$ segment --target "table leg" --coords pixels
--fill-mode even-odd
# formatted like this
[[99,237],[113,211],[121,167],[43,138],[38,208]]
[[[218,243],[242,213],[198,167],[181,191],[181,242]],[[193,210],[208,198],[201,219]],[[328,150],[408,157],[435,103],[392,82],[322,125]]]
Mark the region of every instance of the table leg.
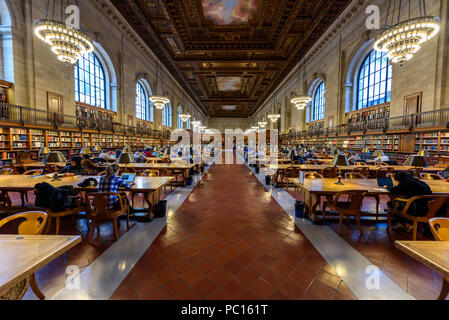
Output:
[[443,278],[443,282],[441,291],[439,296],[437,300],[445,300],[449,293],[449,281],[445,278]]

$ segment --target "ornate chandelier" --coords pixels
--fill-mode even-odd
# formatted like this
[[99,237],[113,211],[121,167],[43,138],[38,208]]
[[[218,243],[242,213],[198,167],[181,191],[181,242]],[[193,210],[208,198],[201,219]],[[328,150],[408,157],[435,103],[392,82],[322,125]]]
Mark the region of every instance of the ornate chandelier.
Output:
[[434,37],[439,32],[440,26],[440,21],[439,17],[427,16],[426,11],[425,0],[418,0],[419,8],[419,17],[413,18],[410,17],[410,8],[411,4],[409,0],[408,20],[400,22],[401,12],[401,6],[399,6],[397,17],[397,23],[394,25],[396,0],[391,15],[390,25],[388,28],[388,21],[390,16],[391,0],[390,0],[388,12],[385,25],[385,31],[376,37],[374,48],[377,51],[386,52],[391,63],[397,63],[401,65],[412,58],[414,54],[420,50],[422,44]]
[[264,129],[268,123],[266,122],[262,122],[264,121],[258,123],[261,129]]
[[183,122],[186,122],[192,117],[188,114],[180,114],[179,116]]
[[274,123],[278,121],[278,119],[282,116],[279,114],[269,114],[267,117]]
[[155,105],[156,109],[160,109],[159,110],[163,109],[166,104],[170,103],[170,101],[167,97],[163,96],[154,95],[150,97],[149,100]]
[[312,99],[310,96],[304,95],[299,95],[301,96],[297,96],[292,99],[291,102],[292,103],[295,105],[298,110],[300,110],[304,109],[307,105],[309,103],[313,100]]
[[[54,0],[53,3],[48,2],[47,7],[47,14],[45,19],[35,21],[34,26],[34,32],[37,37],[46,43],[51,47],[51,51],[56,54],[59,60],[65,63],[72,64],[76,64],[79,59],[85,54],[93,52],[94,48],[93,42],[87,34],[74,27],[70,27],[65,23],[61,22],[64,20],[63,11],[63,4],[61,0],[60,6],[61,12],[60,21],[55,20],[55,16],[54,14],[56,4]],[[53,13],[50,20],[48,14],[51,9]]]

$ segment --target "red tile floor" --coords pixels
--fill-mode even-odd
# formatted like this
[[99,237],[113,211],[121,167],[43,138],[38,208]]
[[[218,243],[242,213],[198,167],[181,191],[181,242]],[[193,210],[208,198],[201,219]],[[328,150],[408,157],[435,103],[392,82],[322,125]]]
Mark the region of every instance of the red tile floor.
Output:
[[343,282],[303,235],[270,195],[244,165],[215,165],[209,171],[198,186],[175,214],[169,218],[168,226],[152,245],[114,294],[112,299],[290,299],[356,299]]

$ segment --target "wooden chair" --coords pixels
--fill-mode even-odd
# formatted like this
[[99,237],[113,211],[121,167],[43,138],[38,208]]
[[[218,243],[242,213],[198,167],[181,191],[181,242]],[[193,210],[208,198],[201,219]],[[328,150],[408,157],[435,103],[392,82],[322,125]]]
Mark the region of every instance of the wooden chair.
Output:
[[381,178],[387,177],[387,175],[393,172],[393,168],[389,167],[384,167],[386,168],[379,168],[376,172],[376,178],[383,177]]
[[[339,229],[338,233],[341,234],[342,228],[343,216],[354,216],[356,219],[357,225],[361,236],[363,233],[361,226],[361,211],[363,200],[368,191],[362,190],[350,190],[348,191],[343,191],[335,194],[334,198],[329,202],[324,205],[332,210],[340,214]],[[343,202],[338,200],[343,196],[347,196],[348,200]],[[324,212],[323,214],[323,220],[325,219]]]
[[14,175],[14,170],[10,168],[4,168],[0,169],[0,175]]
[[[430,219],[435,218],[437,212],[445,205],[449,202],[449,196],[445,195],[427,195],[425,196],[419,196],[413,197],[409,199],[396,198],[392,200],[394,207],[387,210],[388,229],[392,228],[391,227],[391,219],[392,215],[397,215],[412,221],[413,225],[413,240],[417,240],[417,231],[419,222],[428,223]],[[414,202],[418,200],[426,200],[427,198],[428,202],[428,213],[424,216],[414,216],[407,213]],[[399,207],[402,202],[406,205],[401,209]]]
[[324,178],[336,178],[337,176],[337,168],[335,167],[324,167],[321,173]]
[[355,162],[355,166],[357,167],[361,167],[368,166],[368,164],[364,162]]
[[[26,171],[21,175],[28,176],[38,176],[43,175],[43,169],[37,169],[33,170]],[[19,193],[21,198],[21,202],[22,208],[25,207],[25,204],[28,203],[28,192],[26,191],[20,191]]]
[[420,175],[421,179],[426,180],[445,180],[442,176],[438,174],[428,173],[421,173]]
[[376,162],[375,165],[378,166],[383,167],[387,167],[390,165],[384,162]]
[[[345,174],[345,178],[350,180],[357,179],[366,179],[366,177],[356,172],[349,172]],[[375,199],[376,201],[376,215],[377,213],[376,219],[377,219],[379,214],[380,200],[380,195],[370,195],[365,197],[371,197]]]
[[345,173],[345,179],[353,180],[356,179],[365,179],[367,178],[363,175],[359,173],[355,172],[349,172]]
[[414,169],[409,169],[405,172],[412,176],[419,179],[421,176],[421,174],[423,170],[423,168],[412,168]]
[[[69,208],[63,211],[58,212],[54,212],[50,209],[46,209],[48,216],[48,221],[47,226],[45,230],[45,234],[49,234],[51,229],[53,218],[55,221],[55,235],[59,235],[60,233],[61,218],[71,216],[75,223],[75,215],[86,211],[86,207],[82,205],[82,201],[80,196],[74,197],[74,198],[76,206],[75,208]],[[88,225],[88,217],[86,214],[86,225]]]
[[291,184],[293,184],[295,191],[298,189],[299,185],[299,170],[298,168],[290,167],[285,170],[282,177],[282,183],[285,184],[287,192],[290,185]]
[[[0,228],[9,223],[23,218],[25,221],[21,222],[18,228],[18,235],[41,235],[47,221],[47,214],[44,212],[27,212],[10,216],[0,221]],[[0,300],[19,300],[23,298],[29,286],[31,287],[33,291],[40,300],[45,300],[45,295],[40,290],[36,281],[35,272],[33,274],[13,287],[6,292],[0,293]]]
[[[437,241],[449,241],[449,218],[433,218],[429,220],[430,228],[434,236]],[[443,283],[441,291],[438,300],[445,300],[449,292],[449,278],[443,277]]]
[[361,166],[354,168],[353,172],[356,173],[360,174],[366,177],[367,177],[369,173],[369,169],[368,166]]
[[[100,237],[100,222],[112,220],[116,239],[117,240],[119,239],[119,235],[117,223],[117,218],[122,215],[127,214],[127,229],[129,230],[130,226],[129,222],[130,216],[130,210],[129,206],[125,205],[121,194],[117,193],[90,193],[86,195],[87,210],[88,216],[92,221],[89,234],[88,241],[89,243],[91,241],[95,232],[95,226],[99,237]],[[117,209],[108,210],[107,207],[109,201],[108,196],[114,196],[118,198],[118,205],[119,205]]]

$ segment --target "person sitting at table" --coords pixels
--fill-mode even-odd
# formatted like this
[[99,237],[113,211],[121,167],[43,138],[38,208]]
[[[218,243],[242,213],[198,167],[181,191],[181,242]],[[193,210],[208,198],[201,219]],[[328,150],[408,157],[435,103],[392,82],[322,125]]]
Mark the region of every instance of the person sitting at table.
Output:
[[[129,184],[119,177],[118,174],[120,168],[117,164],[113,164],[106,168],[105,175],[101,177],[98,188],[98,192],[103,193],[117,193],[120,187],[124,188],[131,191],[133,184]],[[117,196],[108,196],[108,202],[107,209],[111,210],[115,209],[119,207],[119,200]],[[122,196],[123,201],[127,203],[128,199],[126,193],[119,193],[124,196]]]
[[140,151],[136,151],[134,154],[134,159],[135,159],[137,163],[145,163],[146,159],[145,155]]
[[354,152],[353,152],[349,154],[351,155],[350,156],[348,160],[349,161],[353,163],[359,161],[361,161],[361,159],[359,155]]
[[375,163],[380,162],[387,162],[389,161],[389,157],[386,155],[382,156],[380,156],[374,159],[374,161]]
[[109,162],[113,162],[114,161],[109,153],[103,152],[101,153],[100,153],[98,157],[99,159],[103,159]]
[[90,156],[88,155],[84,155],[82,159],[81,164],[90,174],[96,174],[96,172],[98,168],[92,160],[90,160]]
[[[390,210],[394,208],[394,198],[402,198],[409,199],[416,196],[431,195],[433,194],[431,189],[428,184],[413,177],[405,172],[400,172],[393,176],[398,183],[398,186],[390,187],[389,190],[392,201],[388,202],[387,204]],[[422,199],[414,202],[408,211],[407,214],[414,216],[422,216],[426,215],[428,208],[428,200]],[[393,230],[405,230],[410,233],[413,229],[413,226],[409,224],[407,219],[399,216],[394,216],[392,220],[394,224]],[[400,203],[400,207],[397,209],[401,210],[405,205],[405,203]]]
[[88,173],[86,169],[81,165],[82,160],[80,156],[73,156],[71,159],[71,164],[62,169],[60,173],[65,175],[68,176],[83,176],[88,175]]
[[145,151],[144,155],[148,158],[148,157],[152,157],[153,153],[148,147]]

